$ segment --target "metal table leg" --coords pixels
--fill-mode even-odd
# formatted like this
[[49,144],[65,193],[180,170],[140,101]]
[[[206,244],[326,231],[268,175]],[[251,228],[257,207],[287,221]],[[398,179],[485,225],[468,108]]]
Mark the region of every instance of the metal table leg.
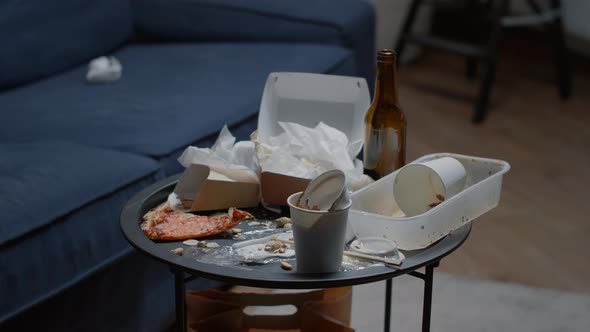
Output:
[[436,264],[432,264],[425,267],[424,282],[424,286],[423,307],[422,328],[422,332],[429,332],[430,330],[431,313],[432,303],[433,274],[434,269]]
[[175,296],[176,318],[176,332],[186,332],[186,318],[185,295],[185,279],[184,272],[175,270],[173,270],[175,283]]
[[392,279],[387,279],[386,282],[385,304],[384,323],[384,332],[388,332],[390,331],[391,315],[391,311],[392,289]]
[[563,18],[561,13],[563,13],[562,9],[561,0],[551,0],[550,3],[553,10],[560,12],[560,14],[555,17],[549,28],[552,34],[554,44],[553,48],[554,52],[554,60],[557,70],[557,74],[560,97],[563,99],[568,99],[571,94],[571,71],[568,60],[568,52],[565,43],[565,39],[563,29]]

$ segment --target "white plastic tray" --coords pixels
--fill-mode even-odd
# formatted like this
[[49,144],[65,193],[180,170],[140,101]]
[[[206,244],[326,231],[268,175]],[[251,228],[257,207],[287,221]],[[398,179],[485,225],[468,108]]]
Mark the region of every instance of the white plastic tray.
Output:
[[394,217],[400,214],[393,192],[393,185],[397,172],[392,173],[370,185],[352,194],[352,204],[349,216],[349,227],[358,237],[377,236],[382,236],[395,241],[400,249],[409,250],[421,249],[430,245],[466,223],[470,222],[498,205],[501,191],[503,175],[510,169],[510,165],[504,161],[447,153],[439,153],[423,156],[413,162],[422,162],[448,156],[455,158],[461,162],[466,169],[467,177],[465,188],[461,192],[421,215],[410,217]]
[[364,136],[364,116],[370,105],[370,97],[366,79],[359,77],[355,77],[319,74],[287,72],[276,72],[268,75],[261,102],[258,123],[258,139],[262,142],[267,142],[268,138],[279,134],[283,131],[277,122],[294,122],[309,127],[314,127],[321,121],[345,133],[350,141],[362,140]]

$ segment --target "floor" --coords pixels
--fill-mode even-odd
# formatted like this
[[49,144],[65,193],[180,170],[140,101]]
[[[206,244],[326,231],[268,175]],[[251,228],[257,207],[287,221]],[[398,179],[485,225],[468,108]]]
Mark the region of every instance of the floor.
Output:
[[567,101],[560,100],[553,82],[553,68],[548,47],[535,40],[514,39],[505,43],[487,121],[480,126],[470,123],[473,102],[478,90],[478,81],[465,78],[463,60],[451,55],[427,54],[413,63],[401,67],[398,79],[400,102],[408,117],[408,158],[412,160],[424,154],[444,151],[502,159],[508,161],[513,167],[504,180],[500,206],[476,220],[470,237],[463,247],[442,262],[440,270],[477,278],[518,283],[530,286],[589,292],[590,288],[590,252],[585,245],[590,235],[590,93],[590,67],[587,60],[574,59],[573,97]]
[[[590,295],[573,293],[550,289],[538,289],[520,285],[478,280],[439,272],[435,277],[433,289],[433,302],[431,324],[431,331],[444,332],[455,332],[459,331],[472,332],[515,331],[524,332],[585,332],[590,330]],[[422,315],[422,281],[408,275],[394,279],[393,288],[391,323],[391,331],[420,331]],[[357,331],[383,331],[384,282],[354,286],[353,295],[351,325]]]

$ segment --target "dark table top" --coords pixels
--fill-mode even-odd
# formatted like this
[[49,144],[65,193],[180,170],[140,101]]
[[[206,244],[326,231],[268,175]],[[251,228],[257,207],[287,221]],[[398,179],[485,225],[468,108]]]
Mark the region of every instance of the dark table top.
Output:
[[[168,195],[172,192],[178,180],[179,174],[162,180],[148,187],[131,198],[123,210],[121,217],[121,227],[124,235],[131,244],[140,251],[166,264],[172,268],[198,276],[227,282],[232,284],[257,287],[272,288],[295,289],[328,288],[362,284],[393,278],[410,272],[438,261],[458,248],[467,238],[471,229],[470,222],[424,250],[404,251],[406,258],[400,267],[388,266],[373,266],[363,269],[324,274],[298,274],[294,269],[290,271],[283,270],[278,263],[270,264],[228,266],[202,262],[192,255],[184,255],[180,256],[170,252],[173,248],[184,247],[181,241],[155,242],[145,236],[140,227],[140,223],[144,214],[166,200]],[[221,239],[210,239],[222,246],[234,243],[231,239]],[[249,227],[243,223],[238,227],[245,229]]]

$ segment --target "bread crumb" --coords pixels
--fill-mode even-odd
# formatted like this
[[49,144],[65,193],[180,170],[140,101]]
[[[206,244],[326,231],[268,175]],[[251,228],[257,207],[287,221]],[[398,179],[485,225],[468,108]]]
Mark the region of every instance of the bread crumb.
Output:
[[182,248],[176,248],[169,251],[177,255],[182,256],[184,252],[184,249]]
[[197,246],[199,243],[199,241],[194,239],[191,239],[183,241],[183,244],[189,246]]
[[280,217],[275,220],[276,223],[278,228],[282,228],[286,225],[290,223],[291,223],[291,219],[287,217]]

